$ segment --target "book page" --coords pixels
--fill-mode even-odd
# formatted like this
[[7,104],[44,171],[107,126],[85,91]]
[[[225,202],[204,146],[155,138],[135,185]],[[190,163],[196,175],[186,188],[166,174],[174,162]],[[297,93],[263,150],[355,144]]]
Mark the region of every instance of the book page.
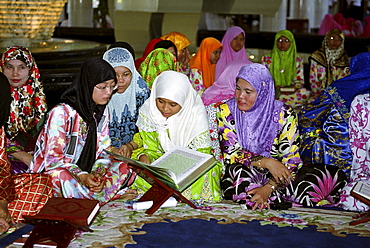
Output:
[[186,148],[176,146],[161,157],[159,159],[152,163],[152,166],[160,167],[161,168],[165,168],[171,171],[175,174],[176,178],[176,183],[179,183],[181,181],[194,171],[201,165],[211,158],[212,158],[212,155],[203,153],[193,150]]
[[370,199],[370,186],[360,181],[361,182],[356,183],[355,187],[353,189],[354,192],[360,195],[365,198]]

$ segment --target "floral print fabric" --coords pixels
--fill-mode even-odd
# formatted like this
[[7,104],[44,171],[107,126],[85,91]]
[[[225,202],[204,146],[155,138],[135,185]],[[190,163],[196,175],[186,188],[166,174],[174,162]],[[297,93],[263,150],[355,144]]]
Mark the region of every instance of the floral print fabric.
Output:
[[[294,93],[292,94],[280,93],[278,99],[294,109],[299,107],[306,103],[306,102],[310,96],[310,91],[305,88],[304,77],[303,71],[304,71],[303,63],[303,59],[299,56],[297,56],[296,59],[296,69],[297,67],[296,75],[295,79],[292,81],[291,86],[297,88],[295,89],[299,89]],[[266,66],[266,68],[270,69],[270,66],[272,62],[272,58],[268,56],[264,55],[262,59],[261,63]],[[276,91],[279,92],[278,89],[277,87]]]
[[0,130],[0,200],[6,200],[8,203],[8,210],[12,218],[17,222],[23,220],[22,215],[33,215],[37,214],[52,195],[51,179],[49,175],[41,174],[31,174],[23,173],[12,175],[9,161],[8,161],[4,147],[6,138],[3,126]]
[[352,101],[351,108],[351,115],[349,124],[351,149],[353,154],[352,167],[350,173],[350,180],[341,193],[341,197],[342,207],[347,210],[364,211],[370,210],[370,206],[358,200],[350,195],[350,191],[355,184],[360,181],[370,183],[370,153],[369,155],[370,139],[369,133],[370,131],[370,108],[369,110],[370,99],[369,94],[362,94],[364,95],[359,95]]
[[126,191],[119,191],[132,183],[135,177],[135,175],[125,163],[115,160],[104,152],[104,149],[109,149],[110,143],[108,123],[109,122],[108,109],[106,108],[100,123],[98,124],[97,137],[96,160],[93,166],[91,173],[98,173],[102,174],[105,185],[99,194],[89,190],[82,182],[78,176],[79,175],[87,172],[81,170],[76,163],[79,158],[84,145],[87,134],[87,125],[76,111],[67,104],[59,104],[50,111],[49,116],[44,128],[41,132],[37,142],[37,147],[34,158],[29,169],[33,172],[44,172],[52,176],[54,196],[70,198],[75,198],[96,199],[102,204],[119,197]]

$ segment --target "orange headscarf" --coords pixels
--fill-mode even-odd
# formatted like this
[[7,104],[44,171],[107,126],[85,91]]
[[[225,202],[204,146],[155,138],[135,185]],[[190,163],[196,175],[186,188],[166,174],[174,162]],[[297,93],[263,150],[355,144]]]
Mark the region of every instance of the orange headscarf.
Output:
[[191,59],[189,63],[190,63],[190,68],[193,69],[198,69],[201,71],[203,80],[203,85],[207,88],[212,85],[213,85],[215,77],[216,64],[211,64],[210,57],[211,53],[222,46],[221,42],[218,40],[212,37],[208,37],[208,38],[203,39],[197,52]]

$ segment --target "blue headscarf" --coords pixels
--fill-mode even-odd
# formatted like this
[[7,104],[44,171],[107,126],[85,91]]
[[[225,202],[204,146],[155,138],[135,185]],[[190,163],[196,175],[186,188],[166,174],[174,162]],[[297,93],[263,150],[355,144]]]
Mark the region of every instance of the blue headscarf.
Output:
[[370,52],[365,52],[357,55],[350,60],[350,70],[351,74],[334,82],[330,85],[324,90],[323,94],[328,94],[331,99],[338,110],[348,125],[350,114],[350,106],[354,98],[358,95],[368,93],[370,92]]

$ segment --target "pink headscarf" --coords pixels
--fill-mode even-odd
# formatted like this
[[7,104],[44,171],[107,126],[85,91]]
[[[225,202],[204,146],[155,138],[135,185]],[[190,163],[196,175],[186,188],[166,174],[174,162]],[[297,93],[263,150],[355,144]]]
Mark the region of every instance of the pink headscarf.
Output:
[[364,28],[361,21],[359,20],[355,20],[354,23],[353,29],[355,33],[356,36],[362,36],[363,32],[364,32]]
[[202,99],[205,106],[211,105],[210,104],[233,98],[234,96],[236,85],[236,77],[238,74],[241,67],[247,64],[251,64],[252,62],[248,60],[244,59],[238,60],[233,61],[229,63],[218,79],[216,80],[214,84],[205,90],[202,95]]
[[320,35],[326,35],[327,32],[333,29],[337,29],[341,30],[341,25],[335,21],[333,16],[330,14],[326,14],[321,23],[318,33]]
[[228,28],[221,42],[223,47],[222,51],[220,55],[220,58],[216,65],[216,70],[215,79],[217,80],[218,78],[229,63],[234,60],[239,59],[244,59],[249,60],[244,48],[236,52],[232,49],[230,45],[233,39],[241,33],[243,33],[243,34],[245,38],[245,33],[243,29],[241,27],[235,26],[231,26],[233,27]]

